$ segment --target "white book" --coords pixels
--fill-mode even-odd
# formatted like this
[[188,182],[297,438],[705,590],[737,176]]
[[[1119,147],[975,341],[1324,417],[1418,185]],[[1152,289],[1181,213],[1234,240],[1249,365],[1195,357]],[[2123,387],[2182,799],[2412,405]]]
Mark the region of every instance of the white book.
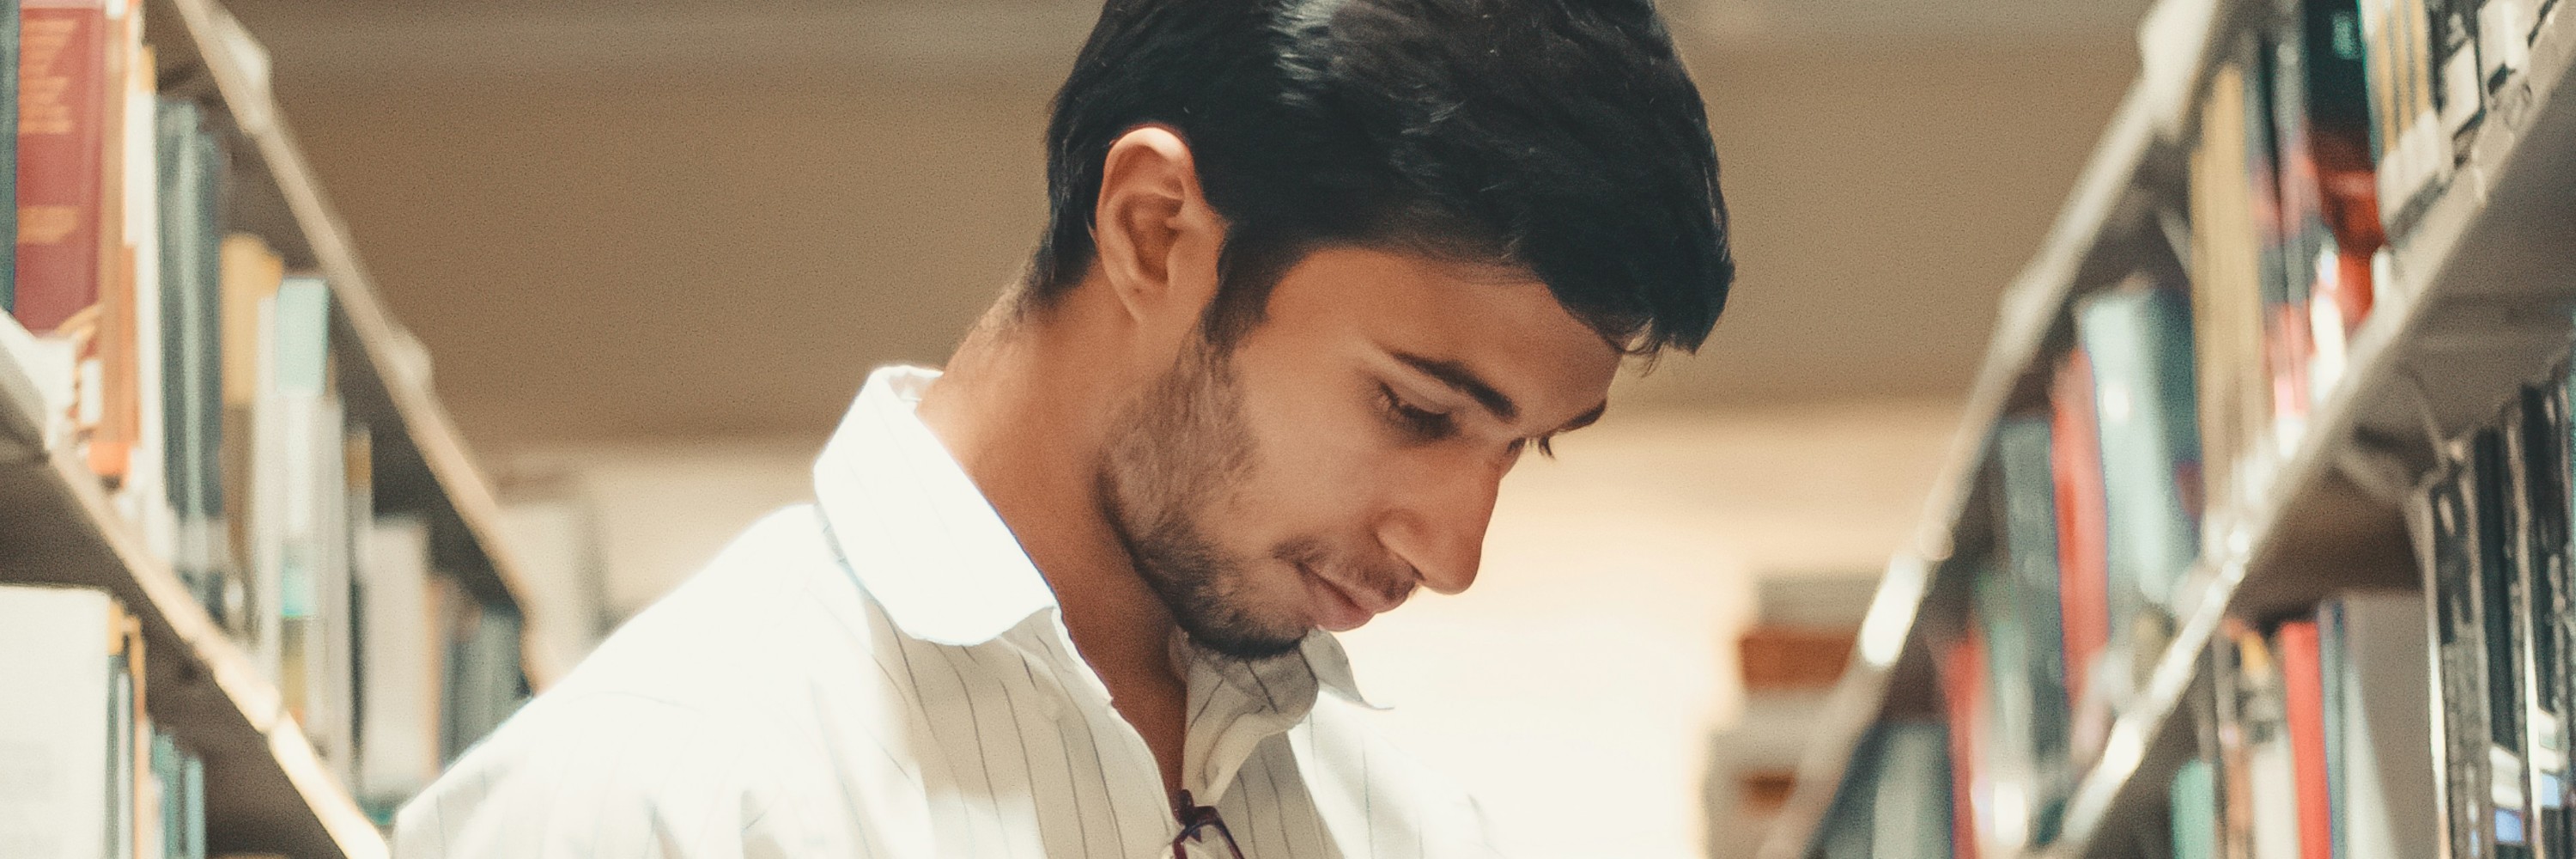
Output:
[[2298,791],[2292,745],[2284,725],[2275,725],[2267,737],[2250,745],[2247,753],[2253,827],[2253,859],[2302,859],[2297,803]]
[[398,805],[428,785],[440,767],[442,694],[447,646],[440,620],[444,613],[431,571],[429,526],[417,514],[378,517],[363,535],[363,556],[357,566],[358,583],[360,714],[355,790],[361,802],[384,807]]
[[2328,601],[2320,610],[2322,633],[2338,639],[2324,649],[2342,656],[2339,664],[2326,666],[2337,689],[2341,758],[2336,780],[2341,800],[2334,825],[2346,837],[2340,859],[2418,859],[2431,856],[2439,840],[2437,772],[2431,756],[2431,710],[2437,698],[2432,692],[2425,597],[2413,592],[2342,594]]
[[311,405],[313,446],[299,451],[308,461],[306,477],[313,482],[302,499],[313,505],[312,530],[295,536],[306,543],[299,550],[311,561],[305,569],[307,589],[302,644],[305,673],[304,728],[327,767],[346,784],[352,774],[355,728],[349,638],[351,632],[349,519],[344,408],[335,398],[323,397]]
[[256,392],[252,409],[246,542],[249,556],[250,617],[241,626],[256,664],[271,683],[282,683],[283,649],[279,629],[283,614],[282,585],[284,468],[280,464],[288,449],[276,376],[276,297],[261,297],[256,314]]
[[165,451],[167,410],[164,395],[164,329],[159,260],[155,118],[157,105],[150,51],[142,46],[139,20],[133,20],[127,33],[128,80],[122,88],[124,113],[121,127],[123,240],[132,260],[129,285],[134,292],[137,412],[137,442],[129,451],[128,477],[119,490],[119,499],[156,557],[172,558],[176,542],[176,515],[168,501]]
[[268,632],[255,636],[261,663],[276,677],[289,709],[308,722],[328,668],[320,662],[319,591],[332,557],[330,525],[345,514],[345,489],[341,477],[343,433],[340,409],[328,386],[328,293],[319,279],[291,277],[261,305],[262,373],[254,417],[251,542],[257,571],[257,620]]
[[110,771],[115,749],[109,715],[113,688],[110,643],[118,628],[113,600],[104,592],[69,588],[0,586],[0,691],[0,762],[0,844],[0,854],[17,859],[95,859],[108,853],[113,798]]
[[1953,836],[1948,765],[1948,733],[1940,723],[1907,722],[1885,725],[1879,752],[1879,771],[1872,802],[1872,843],[1875,856],[1944,859],[1951,853]]

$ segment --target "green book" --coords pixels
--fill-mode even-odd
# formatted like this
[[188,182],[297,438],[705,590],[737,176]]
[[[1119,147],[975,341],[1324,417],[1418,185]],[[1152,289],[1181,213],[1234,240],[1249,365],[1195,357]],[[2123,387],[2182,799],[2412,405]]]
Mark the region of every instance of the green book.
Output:
[[2023,670],[2032,689],[2031,714],[2034,756],[2046,772],[2068,772],[2071,697],[2067,685],[2055,486],[2051,461],[2053,442],[2050,419],[2043,414],[2008,418],[1997,427],[1996,454],[2000,475],[1999,509],[2012,594],[2028,644]]
[[7,250],[0,250],[0,316],[14,311],[15,257],[15,237],[17,232],[16,179],[19,77],[20,61],[20,3],[16,0],[0,0],[0,99],[6,99],[6,109],[0,109],[0,191],[4,191],[10,205],[0,207],[0,229],[13,239]]
[[204,110],[192,100],[163,97],[155,116],[163,350],[164,450],[168,501],[177,518],[173,565],[211,615],[224,620],[224,584],[230,565],[221,469],[222,429],[222,312],[219,205],[223,158],[214,135],[204,127]]
[[2206,760],[2195,758],[2182,763],[2177,769],[2168,788],[2172,845],[2170,855],[2174,859],[2219,859],[2218,795],[2214,769]]
[[2197,482],[2199,461],[2191,331],[2184,300],[2171,290],[2135,280],[2085,300],[2078,312],[2078,335],[2094,367],[2097,431],[2100,436],[2108,520],[2108,569],[2113,586],[2115,636],[2128,618],[2120,618],[2121,591],[2128,590],[2151,607],[2172,610],[2178,583],[2198,553],[2197,512],[2190,495]]

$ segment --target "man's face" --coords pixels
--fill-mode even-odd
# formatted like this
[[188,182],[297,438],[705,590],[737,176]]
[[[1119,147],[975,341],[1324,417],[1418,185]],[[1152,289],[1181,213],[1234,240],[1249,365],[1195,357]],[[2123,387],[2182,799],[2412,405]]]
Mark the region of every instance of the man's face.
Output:
[[1340,248],[1315,251],[1287,272],[1269,297],[1266,319],[1224,351],[1195,340],[1160,378],[1121,410],[1100,477],[1102,501],[1144,576],[1199,645],[1247,659],[1285,652],[1314,627],[1346,631],[1401,603],[1418,586],[1455,594],[1473,581],[1499,481],[1528,446],[1596,419],[1621,356],[1608,342],[1561,307],[1544,285],[1522,273],[1392,251]]

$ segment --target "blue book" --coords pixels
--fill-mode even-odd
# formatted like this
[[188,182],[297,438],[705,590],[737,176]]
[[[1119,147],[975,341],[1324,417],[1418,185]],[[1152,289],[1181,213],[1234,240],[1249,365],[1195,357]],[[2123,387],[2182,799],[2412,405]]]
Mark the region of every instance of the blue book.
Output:
[[2108,558],[2114,638],[2132,631],[2141,619],[2173,612],[2178,587],[2198,553],[2199,461],[2190,315],[2185,300],[2173,290],[2135,281],[2084,300],[2077,313],[2078,338],[2093,362],[2096,415],[2107,499]]

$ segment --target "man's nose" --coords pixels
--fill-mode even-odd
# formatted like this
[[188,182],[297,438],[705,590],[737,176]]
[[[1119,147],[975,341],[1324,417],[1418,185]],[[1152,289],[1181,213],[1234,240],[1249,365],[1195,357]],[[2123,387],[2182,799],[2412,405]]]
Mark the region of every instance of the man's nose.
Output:
[[1464,591],[1474,582],[1479,568],[1484,537],[1491,518],[1503,470],[1478,468],[1453,471],[1419,482],[1381,526],[1380,540],[1394,555],[1414,568],[1423,586],[1445,595]]

